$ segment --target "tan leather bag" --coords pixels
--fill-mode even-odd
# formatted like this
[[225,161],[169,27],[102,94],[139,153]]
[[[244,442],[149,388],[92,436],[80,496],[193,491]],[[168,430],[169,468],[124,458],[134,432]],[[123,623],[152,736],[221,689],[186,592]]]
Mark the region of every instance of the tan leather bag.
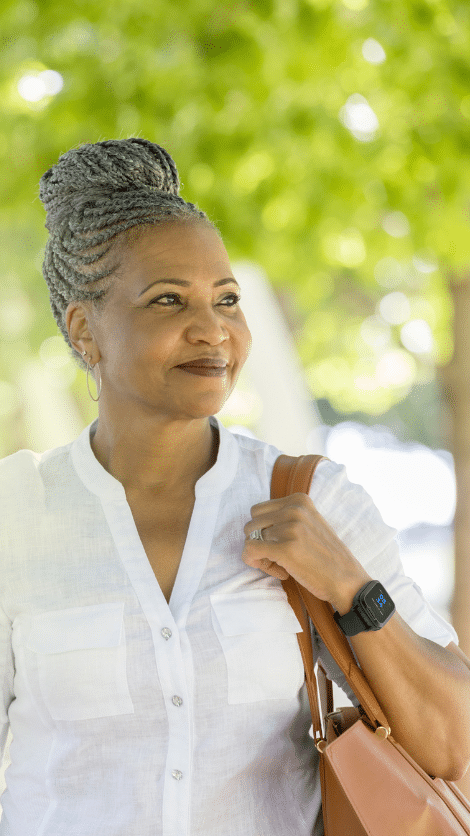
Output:
[[[470,834],[470,804],[453,782],[429,776],[394,739],[387,720],[353,654],[348,641],[334,620],[332,605],[316,598],[290,576],[283,584],[289,600],[303,628],[303,633],[297,634],[304,663],[315,740],[320,756],[320,770],[325,836],[462,836]],[[359,710],[351,706],[334,710],[332,684],[319,666],[321,717],[319,706],[309,625],[306,610],[325,645],[342,670],[360,703]],[[289,457],[282,454],[275,463],[271,487],[271,499],[299,492],[308,493],[315,469],[322,456]]]

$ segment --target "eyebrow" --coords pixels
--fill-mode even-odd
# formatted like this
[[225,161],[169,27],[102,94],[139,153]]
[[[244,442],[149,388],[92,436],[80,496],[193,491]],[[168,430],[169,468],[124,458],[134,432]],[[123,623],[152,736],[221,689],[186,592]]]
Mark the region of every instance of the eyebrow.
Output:
[[[190,287],[191,283],[185,280],[176,279],[172,278],[162,278],[164,279],[159,279],[153,282],[149,285],[142,291],[138,295],[138,297],[142,296],[149,288],[157,284],[171,284],[184,287]],[[213,287],[218,287],[227,284],[232,283],[240,287],[237,281],[232,277],[222,279],[214,283]]]

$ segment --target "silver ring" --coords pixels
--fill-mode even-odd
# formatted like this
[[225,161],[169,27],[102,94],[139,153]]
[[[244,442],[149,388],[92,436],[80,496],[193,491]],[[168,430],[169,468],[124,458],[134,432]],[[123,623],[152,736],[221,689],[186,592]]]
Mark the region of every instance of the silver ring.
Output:
[[263,529],[259,529],[261,530],[256,530],[252,532],[249,536],[249,539],[253,539],[262,541],[266,542],[264,539],[262,532],[263,532]]

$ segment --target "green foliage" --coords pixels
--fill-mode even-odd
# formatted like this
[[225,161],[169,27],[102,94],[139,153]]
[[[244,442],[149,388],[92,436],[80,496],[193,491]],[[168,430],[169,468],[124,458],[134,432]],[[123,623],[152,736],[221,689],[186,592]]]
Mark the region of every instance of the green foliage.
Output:
[[[6,0],[0,13],[0,125],[2,273],[0,303],[23,294],[31,313],[13,336],[5,325],[0,358],[0,377],[9,382],[24,353],[36,355],[43,340],[56,333],[39,269],[45,237],[43,210],[37,196],[40,176],[64,151],[85,142],[139,135],[167,146],[177,162],[183,184],[183,196],[200,204],[220,227],[233,260],[250,258],[263,266],[279,293],[295,335],[313,397],[326,398],[343,413],[362,411],[377,416],[401,402],[415,386],[429,384],[436,365],[448,362],[452,349],[452,313],[447,286],[450,271],[462,281],[468,276],[470,101],[468,89],[470,6],[463,0],[231,0],[222,4],[213,0],[160,0],[155,5],[139,0],[118,0],[112,7],[100,1]],[[21,79],[52,69],[63,77],[63,89],[36,101],[26,101],[17,88]],[[358,138],[344,125],[345,104],[369,104],[379,121],[376,134]],[[402,343],[403,324],[418,320],[430,325],[435,346],[420,354]],[[409,315],[396,324],[384,322],[378,307],[384,296],[398,292],[409,300]],[[364,58],[364,41],[378,40],[387,55],[383,63],[372,63]]]

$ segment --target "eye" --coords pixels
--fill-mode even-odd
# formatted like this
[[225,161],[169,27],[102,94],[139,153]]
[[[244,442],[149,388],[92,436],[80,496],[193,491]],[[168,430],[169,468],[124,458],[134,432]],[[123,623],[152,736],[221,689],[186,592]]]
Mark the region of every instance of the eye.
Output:
[[181,304],[181,300],[178,294],[172,293],[166,293],[168,294],[163,294],[159,296],[152,300],[149,304],[150,305],[157,303],[163,304],[163,306],[165,306],[169,307],[170,305],[165,303],[161,303],[161,300],[170,298],[171,299],[177,299]]
[[223,304],[228,300],[233,300],[226,306],[230,307],[234,307],[240,302],[241,296],[234,293],[232,293],[225,297],[224,300],[219,304]]
[[[180,296],[174,293],[167,293],[159,296],[149,302],[149,306],[158,303],[165,307],[169,307],[175,304],[174,300],[177,300],[176,304],[182,304]],[[231,293],[222,300],[219,304],[228,307],[235,307],[239,302],[241,298],[239,294]],[[172,300],[170,303],[162,302],[163,299],[168,299]]]

